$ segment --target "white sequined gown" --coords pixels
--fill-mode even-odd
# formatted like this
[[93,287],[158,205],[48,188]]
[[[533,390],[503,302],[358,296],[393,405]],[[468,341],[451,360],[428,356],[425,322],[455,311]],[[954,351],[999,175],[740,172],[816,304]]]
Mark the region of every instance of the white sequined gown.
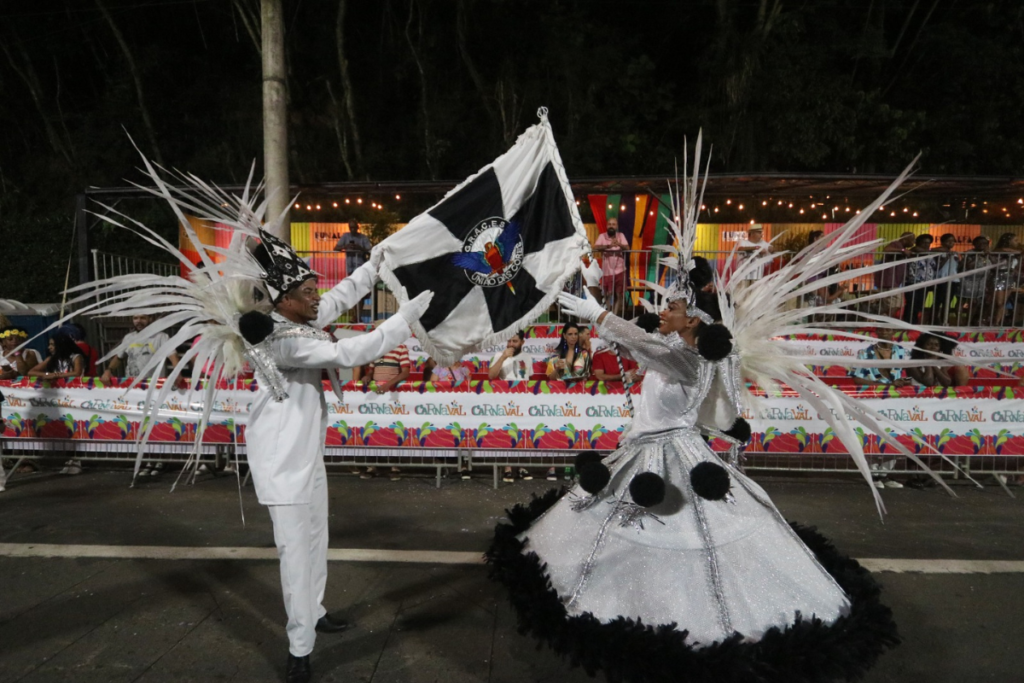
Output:
[[[830,623],[849,611],[848,597],[794,533],[760,486],[717,457],[699,435],[698,423],[727,430],[739,412],[736,356],[717,363],[707,362],[679,336],[646,335],[635,326],[609,315],[599,329],[602,339],[617,342],[647,368],[633,423],[619,450],[606,459],[612,479],[588,508],[575,510],[588,495],[576,486],[520,536],[545,564],[553,586],[572,615],[589,612],[604,623],[623,615],[651,625],[672,624],[689,631],[691,645],[702,647],[738,632],[755,641],[770,627],[792,625],[797,613]],[[629,481],[641,471],[660,474],[667,484],[664,502],[648,510],[660,519],[641,518],[643,528],[627,521],[619,503],[630,503]],[[689,470],[705,460],[725,466],[731,478],[731,492],[725,501],[709,501],[695,495],[690,484]]]

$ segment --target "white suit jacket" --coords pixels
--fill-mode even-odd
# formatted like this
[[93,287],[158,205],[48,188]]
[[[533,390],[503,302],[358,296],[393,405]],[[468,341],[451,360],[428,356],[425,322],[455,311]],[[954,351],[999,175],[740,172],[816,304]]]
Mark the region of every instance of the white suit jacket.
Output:
[[[309,326],[309,335],[289,336],[264,342],[281,372],[288,397],[279,402],[275,401],[265,383],[260,383],[251,410],[246,433],[248,461],[259,502],[265,505],[306,504],[310,502],[314,472],[322,460],[328,420],[327,406],[322,385],[322,371],[359,366],[377,359],[409,338],[412,332],[402,316],[394,315],[375,330],[359,337],[336,341],[318,331],[354,305],[373,286],[373,277],[364,269],[360,269],[323,295],[316,321]],[[275,313],[276,326],[297,326]]]

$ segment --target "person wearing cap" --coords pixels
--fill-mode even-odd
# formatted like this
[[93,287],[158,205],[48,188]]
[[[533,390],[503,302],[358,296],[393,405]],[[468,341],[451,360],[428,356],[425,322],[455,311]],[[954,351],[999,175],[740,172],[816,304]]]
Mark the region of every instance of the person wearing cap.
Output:
[[256,363],[258,384],[246,432],[248,462],[259,502],[269,508],[279,559],[289,644],[287,682],[301,683],[312,679],[310,659],[317,633],[338,633],[349,625],[323,608],[327,574],[328,522],[327,481],[323,457],[328,415],[321,374],[325,369],[336,393],[340,392],[337,370],[361,366],[384,355],[412,336],[410,327],[428,308],[433,292],[424,292],[401,307],[398,312],[370,333],[337,341],[322,329],[368,293],[377,281],[377,263],[374,257],[324,295],[318,293],[316,275],[288,245],[263,232],[254,256],[264,272],[264,280],[273,308],[273,328],[263,340],[252,340],[256,359],[272,359],[273,371],[265,370],[270,365]]
[[[759,224],[752,224],[747,231],[747,238],[739,241],[737,249],[743,259],[754,258],[766,253],[772,253],[771,244],[763,239],[763,226]],[[742,290],[752,282],[757,280],[764,276],[764,263],[745,271],[741,276],[737,292]]]

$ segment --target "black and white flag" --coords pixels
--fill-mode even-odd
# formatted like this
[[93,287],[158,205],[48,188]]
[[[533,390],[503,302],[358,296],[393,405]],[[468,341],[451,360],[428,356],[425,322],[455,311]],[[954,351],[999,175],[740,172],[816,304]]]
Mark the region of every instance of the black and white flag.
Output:
[[582,267],[580,258],[590,247],[544,109],[540,111],[541,122],[525,131],[512,148],[448,193],[438,204],[413,219],[407,226],[381,243],[382,257],[380,276],[402,303],[429,289],[436,293],[428,310],[412,329],[428,354],[440,365],[449,365],[470,350],[507,340],[520,327],[533,322],[551,305],[568,280]]

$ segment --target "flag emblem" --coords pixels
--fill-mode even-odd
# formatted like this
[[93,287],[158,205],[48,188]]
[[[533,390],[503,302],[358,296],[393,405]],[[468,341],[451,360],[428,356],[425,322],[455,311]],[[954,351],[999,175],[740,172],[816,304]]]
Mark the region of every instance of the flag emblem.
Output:
[[475,284],[484,287],[494,287],[505,285],[514,294],[515,290],[511,282],[522,266],[524,250],[519,225],[499,217],[492,217],[480,222],[469,234],[464,241],[462,251],[453,255],[452,261],[455,265],[464,269],[469,280]]

